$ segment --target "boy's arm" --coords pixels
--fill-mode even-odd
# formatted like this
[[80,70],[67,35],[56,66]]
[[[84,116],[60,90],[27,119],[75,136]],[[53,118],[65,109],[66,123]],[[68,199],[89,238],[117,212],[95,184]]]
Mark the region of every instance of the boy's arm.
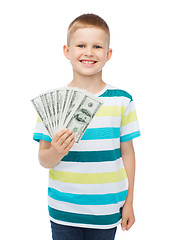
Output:
[[73,145],[75,141],[74,135],[72,130],[67,129],[63,129],[57,133],[52,140],[52,142],[51,143],[46,141],[40,140],[39,143],[39,153],[38,155],[40,164],[44,167],[47,168],[52,168],[57,165],[64,156],[68,154],[69,151]]
[[134,186],[135,168],[135,155],[134,151],[133,144],[132,140],[125,142],[121,142],[121,153],[124,165],[128,178],[129,185],[128,188],[128,192],[126,200],[124,206],[122,210],[122,229],[125,230],[129,230],[132,225],[134,224],[135,220],[133,208],[133,194]]
[[56,149],[53,149],[50,142],[42,140],[40,140],[39,143],[39,151],[38,155],[39,161],[42,167],[43,166],[45,168],[52,168],[61,160],[62,156],[60,158],[60,155],[54,150]]

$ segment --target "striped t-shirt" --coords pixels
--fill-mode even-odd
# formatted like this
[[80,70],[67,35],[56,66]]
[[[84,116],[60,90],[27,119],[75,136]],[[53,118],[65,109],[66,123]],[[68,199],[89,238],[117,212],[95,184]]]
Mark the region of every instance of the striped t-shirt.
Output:
[[[125,91],[116,88],[107,84],[102,91],[95,95],[101,98],[104,103],[92,120],[78,144],[75,143],[66,156],[62,158],[58,165],[49,170],[48,205],[50,220],[59,224],[80,227],[103,229],[109,229],[114,227],[121,223],[121,214],[124,203],[127,196],[128,188],[128,178],[124,167],[120,149],[120,142],[128,141],[141,135],[140,134],[134,103],[131,95]],[[38,118],[33,138],[36,141],[43,140],[51,142],[51,140],[45,128]]]

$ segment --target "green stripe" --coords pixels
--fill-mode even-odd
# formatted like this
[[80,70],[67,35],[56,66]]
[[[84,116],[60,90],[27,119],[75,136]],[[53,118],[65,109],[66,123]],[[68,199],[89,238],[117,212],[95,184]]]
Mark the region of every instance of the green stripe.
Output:
[[81,184],[101,184],[108,183],[119,182],[127,178],[127,174],[126,173],[125,168],[123,168],[115,172],[96,173],[80,173],[70,172],[60,171],[52,170],[54,169],[49,170],[49,177],[50,179],[62,182],[72,183]]
[[114,161],[120,158],[121,157],[121,153],[120,148],[112,150],[96,151],[69,151],[69,153],[64,157],[63,157],[61,161],[74,162],[101,162],[110,161]]
[[122,117],[126,109],[126,107],[120,106],[102,106],[96,114],[95,116],[97,117],[112,116],[118,117]]
[[42,122],[38,116],[37,121],[37,123],[42,123]]
[[49,211],[49,215],[53,218],[57,220],[73,223],[91,224],[96,225],[105,225],[114,224],[118,222],[121,218],[121,208],[119,213],[112,214],[108,215],[96,215],[82,214],[67,212],[59,210],[57,210],[48,206]]
[[130,94],[123,90],[115,89],[109,89],[107,90],[101,95],[98,97],[127,97],[128,98],[132,101],[133,101],[132,96]]
[[135,110],[133,111],[132,111],[127,115],[123,116],[121,122],[121,127],[126,125],[132,122],[137,121],[137,115]]

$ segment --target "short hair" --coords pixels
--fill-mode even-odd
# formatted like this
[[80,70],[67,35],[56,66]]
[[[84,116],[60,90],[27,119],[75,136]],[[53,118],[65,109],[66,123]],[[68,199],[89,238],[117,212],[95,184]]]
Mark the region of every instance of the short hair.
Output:
[[91,28],[96,27],[101,29],[105,31],[108,36],[110,42],[110,31],[108,26],[104,19],[103,20],[100,16],[93,14],[83,14],[74,19],[70,24],[68,28],[67,35],[67,44],[68,46],[71,38],[71,35],[77,30],[81,28]]

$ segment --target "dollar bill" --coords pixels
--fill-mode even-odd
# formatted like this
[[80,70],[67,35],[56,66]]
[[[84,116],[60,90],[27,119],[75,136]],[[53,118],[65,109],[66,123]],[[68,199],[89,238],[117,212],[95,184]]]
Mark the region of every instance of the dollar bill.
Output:
[[47,95],[49,94],[47,93],[43,94],[40,95],[40,99],[41,99],[44,110],[46,116],[46,120],[48,123],[50,132],[52,137],[54,136],[53,129],[53,124],[52,126],[51,114],[52,116],[50,109],[49,99]]
[[61,112],[62,113],[60,117],[60,123],[62,127],[63,125],[63,119],[65,118],[66,110],[67,112],[68,103],[70,100],[72,94],[72,90],[69,89],[65,89],[65,91],[63,97],[63,102]]
[[62,113],[63,109],[64,102],[66,90],[67,89],[63,88],[61,89],[56,89],[55,92],[55,100],[56,98],[55,103],[56,119],[57,124],[56,125],[54,132],[56,133],[58,128],[59,130],[61,125],[61,120],[63,112]]
[[47,131],[51,138],[53,137],[51,133],[49,123],[47,119],[46,114],[44,110],[44,108],[41,100],[39,96],[31,100],[32,103],[35,109],[36,110],[41,121],[44,125]]
[[75,134],[75,142],[78,143],[88,126],[103,103],[103,102],[100,98],[82,89],[74,87],[67,87],[65,88],[58,88],[39,95],[39,96],[31,100],[36,110],[50,137],[53,138],[55,134],[63,128],[67,128],[73,130]]
[[82,91],[77,88],[71,88],[71,94],[69,100],[67,104],[67,108],[66,109],[65,114],[63,114],[63,120],[62,122],[64,126],[66,122],[70,117],[73,113],[73,112],[81,99],[84,96]]
[[83,99],[81,101],[75,110],[74,114],[72,115],[70,119],[66,122],[65,127],[69,129],[72,129],[75,134],[75,142],[78,143],[84,133],[86,129],[97,112],[103,103],[100,99],[95,98],[89,95],[84,95]]
[[53,128],[54,126],[53,131],[54,131],[56,127],[57,123],[56,124],[56,119],[55,104],[55,91],[50,91],[49,93],[50,97],[49,95],[50,99],[50,105],[52,114]]

